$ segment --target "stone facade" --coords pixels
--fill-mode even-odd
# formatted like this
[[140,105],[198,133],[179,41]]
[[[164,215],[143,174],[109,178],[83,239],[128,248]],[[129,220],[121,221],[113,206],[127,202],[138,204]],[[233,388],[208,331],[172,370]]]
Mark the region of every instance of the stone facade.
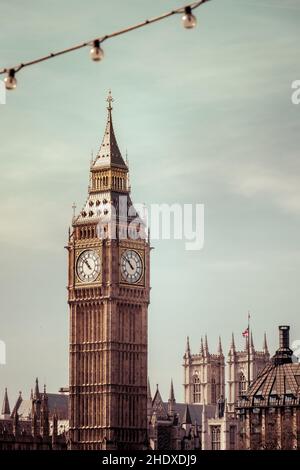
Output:
[[149,301],[149,269],[150,247],[144,225],[134,208],[130,198],[130,192],[128,166],[123,159],[115,137],[112,121],[112,98],[109,94],[107,123],[102,143],[98,152],[90,167],[90,183],[86,202],[79,214],[74,216],[68,242],[69,266],[68,299],[70,310],[70,448],[75,449],[97,450],[102,449],[144,449],[147,445],[147,313]]

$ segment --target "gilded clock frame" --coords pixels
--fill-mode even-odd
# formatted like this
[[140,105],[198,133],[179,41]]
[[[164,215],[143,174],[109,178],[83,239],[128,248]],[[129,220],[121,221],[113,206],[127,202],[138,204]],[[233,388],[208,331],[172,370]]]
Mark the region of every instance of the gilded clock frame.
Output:
[[[132,287],[144,287],[145,285],[145,251],[138,248],[134,246],[130,245],[131,246],[123,246],[119,248],[119,280],[120,284]],[[140,256],[142,264],[142,274],[140,278],[137,282],[132,283],[125,280],[122,275],[121,264],[121,259],[124,253],[129,250],[134,251]]]
[[[81,246],[75,249],[75,259],[74,268],[75,282],[75,286],[78,287],[85,286],[90,287],[101,284],[102,282],[103,264],[102,251],[102,247],[88,245],[90,246]],[[94,281],[90,282],[82,281],[79,277],[77,271],[77,266],[78,260],[81,255],[81,254],[86,251],[95,251],[98,255],[100,258],[100,271],[97,277]]]

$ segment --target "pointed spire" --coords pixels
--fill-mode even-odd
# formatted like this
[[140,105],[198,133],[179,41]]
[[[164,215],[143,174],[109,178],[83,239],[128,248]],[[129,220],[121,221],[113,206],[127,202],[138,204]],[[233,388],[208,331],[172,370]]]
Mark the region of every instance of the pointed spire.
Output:
[[189,340],[189,336],[187,336],[186,349],[185,353],[185,357],[189,357],[191,356],[190,345]]
[[111,91],[110,89],[107,99],[108,104],[107,108],[108,112],[107,121],[106,127],[102,143],[92,166],[92,168],[96,168],[110,166],[114,166],[121,167],[127,169],[126,163],[124,161],[118,146],[114,132],[112,120],[112,103],[114,100],[112,97]]
[[219,336],[218,350],[218,354],[219,356],[223,356],[223,353],[221,340],[221,336]]
[[205,334],[204,350],[204,354],[207,355],[209,354],[208,342],[207,338],[207,334]]
[[173,384],[173,380],[171,379],[170,391],[169,395],[168,404],[168,412],[169,416],[174,416],[175,412],[175,404],[176,402],[175,397]]
[[10,409],[8,397],[7,388],[5,388],[5,391],[3,403],[2,410],[1,414],[6,417],[10,416]]
[[36,378],[35,387],[34,395],[34,399],[39,400],[40,398],[39,386],[38,382],[38,378]]
[[182,424],[190,424],[191,426],[192,422],[191,418],[188,404],[186,404],[186,405],[182,421]]
[[173,380],[171,378],[170,390],[169,397],[169,401],[171,401],[175,402],[175,397],[173,384]]
[[268,349],[267,340],[266,332],[264,332],[264,336],[263,347],[263,351],[266,355],[267,354],[269,353]]
[[236,350],[235,347],[234,333],[232,331],[232,337],[230,349],[230,352],[235,353]]
[[200,351],[201,355],[204,355],[204,352],[203,339],[201,335],[201,340]]

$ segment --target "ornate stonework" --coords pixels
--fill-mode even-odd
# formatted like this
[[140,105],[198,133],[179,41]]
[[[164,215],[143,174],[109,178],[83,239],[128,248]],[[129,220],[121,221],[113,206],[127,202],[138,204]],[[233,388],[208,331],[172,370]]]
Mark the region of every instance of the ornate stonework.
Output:
[[[80,449],[141,449],[146,447],[147,433],[147,313],[149,301],[149,260],[150,248],[143,224],[138,218],[131,201],[127,165],[124,161],[116,141],[112,123],[112,97],[108,95],[108,116],[104,137],[99,151],[90,168],[90,183],[87,200],[81,212],[74,217],[68,245],[69,259],[69,282],[68,289],[70,312],[70,438],[71,448]],[[126,213],[124,217],[124,197]]]

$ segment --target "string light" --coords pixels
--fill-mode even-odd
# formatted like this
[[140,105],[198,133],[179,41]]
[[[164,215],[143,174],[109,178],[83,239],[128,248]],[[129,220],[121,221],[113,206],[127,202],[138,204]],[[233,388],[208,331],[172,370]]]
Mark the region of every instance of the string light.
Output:
[[5,86],[7,90],[11,90],[15,89],[17,85],[17,81],[15,77],[15,71],[14,69],[10,69],[7,76],[4,80]]
[[187,6],[186,8],[185,6],[185,13],[183,17],[182,18],[183,26],[187,29],[191,29],[195,27],[197,22],[197,20],[195,16],[193,15],[192,11],[191,6]]
[[15,89],[17,85],[17,81],[15,77],[15,74],[25,67],[31,66],[47,60],[49,60],[61,55],[69,53],[87,46],[92,46],[90,52],[90,56],[93,61],[101,61],[104,57],[104,52],[101,46],[103,42],[114,37],[128,33],[132,31],[165,19],[176,14],[184,14],[182,20],[183,26],[187,29],[195,28],[197,21],[192,11],[210,0],[199,0],[156,17],[150,19],[118,31],[70,47],[44,56],[30,61],[21,63],[13,67],[0,69],[0,74],[7,74],[7,76],[4,80],[7,91]]
[[94,40],[92,49],[90,51],[90,56],[93,61],[101,61],[104,57],[104,52],[100,45],[100,42],[97,38],[96,40]]

